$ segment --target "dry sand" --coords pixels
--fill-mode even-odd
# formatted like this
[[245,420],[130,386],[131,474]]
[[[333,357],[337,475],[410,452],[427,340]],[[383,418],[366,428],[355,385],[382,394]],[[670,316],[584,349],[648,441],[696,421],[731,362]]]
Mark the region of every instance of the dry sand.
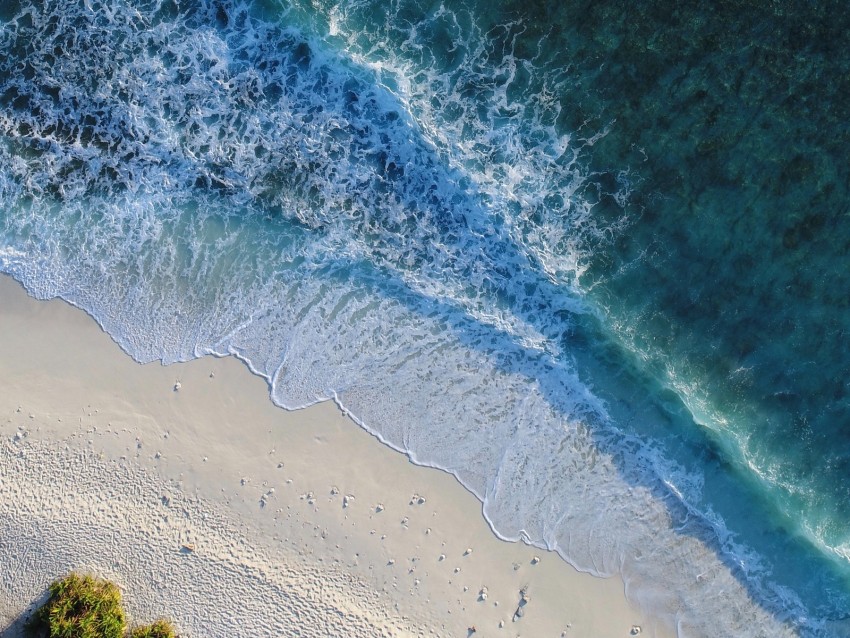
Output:
[[[470,626],[477,637],[627,637],[640,625],[643,635],[673,635],[627,603],[622,581],[578,573],[552,553],[495,538],[482,516],[480,503],[450,476],[437,470],[419,467],[377,441],[328,402],[293,413],[272,406],[265,383],[234,358],[207,358],[168,367],[136,364],[84,313],[60,301],[30,300],[16,282],[0,276],[0,633],[15,635],[27,610],[43,597],[48,582],[71,570],[89,571],[119,582],[131,620],[144,623],[162,615],[173,618],[183,635],[192,637],[363,636],[470,636]],[[515,617],[523,589],[528,593],[521,617]]]

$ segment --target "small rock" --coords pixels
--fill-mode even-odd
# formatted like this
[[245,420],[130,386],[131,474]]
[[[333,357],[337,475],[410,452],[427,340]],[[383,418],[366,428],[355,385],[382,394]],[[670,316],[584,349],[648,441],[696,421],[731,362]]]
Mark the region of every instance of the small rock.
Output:
[[444,554],[440,554],[438,558],[439,561],[443,561],[446,559],[446,555]]
[[331,488],[330,494],[333,495],[338,495],[339,493],[339,492],[338,488],[334,486],[334,487]]
[[504,620],[500,620],[498,627],[500,628],[504,628],[505,624]]
[[395,560],[391,558],[388,562],[387,564],[391,566],[394,565],[395,561]]
[[375,508],[376,513],[380,513],[380,512],[384,511],[384,506],[382,503],[378,503]]
[[642,631],[641,627],[637,625],[633,625],[630,631],[630,635],[635,636],[639,635]]
[[535,565],[539,563],[541,559],[537,556],[534,556],[531,561],[531,565]]
[[180,382],[178,381],[176,381],[173,387],[173,391],[176,392],[180,390],[182,386]]
[[471,548],[467,548],[464,553],[464,556],[466,556],[470,555],[473,551],[473,549]]

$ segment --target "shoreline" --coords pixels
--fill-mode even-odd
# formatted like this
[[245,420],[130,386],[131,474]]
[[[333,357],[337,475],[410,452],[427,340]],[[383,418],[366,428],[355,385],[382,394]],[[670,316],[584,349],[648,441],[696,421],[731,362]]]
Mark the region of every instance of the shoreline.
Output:
[[448,472],[418,465],[381,442],[328,401],[292,413],[272,404],[266,382],[234,357],[208,357],[167,366],[135,363],[85,312],[60,300],[36,301],[6,275],[0,277],[0,385],[0,546],[7,575],[0,578],[0,632],[10,627],[53,580],[71,569],[91,570],[120,584],[129,616],[138,623],[168,615],[186,636],[248,635],[467,636],[474,625],[477,636],[628,636],[635,626],[648,636],[673,636],[675,632],[629,604],[621,578],[604,579],[578,572],[553,552],[497,538],[483,516],[481,503]]

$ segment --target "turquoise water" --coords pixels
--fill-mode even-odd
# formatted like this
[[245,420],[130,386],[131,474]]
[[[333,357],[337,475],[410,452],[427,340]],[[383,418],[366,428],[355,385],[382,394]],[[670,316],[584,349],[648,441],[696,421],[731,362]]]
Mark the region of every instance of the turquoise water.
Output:
[[272,400],[290,409],[333,398],[382,440],[419,462],[449,470],[479,497],[495,533],[553,549],[583,571],[624,576],[631,599],[676,624],[682,636],[850,635],[850,536],[847,416],[848,167],[849,13],[838,4],[725,2],[699,6],[566,2],[279,2],[82,0],[70,3],[17,1],[0,6],[0,145],[0,270],[13,275],[36,297],[61,297],[87,310],[136,360],[172,362],[210,354],[238,356],[269,381]]

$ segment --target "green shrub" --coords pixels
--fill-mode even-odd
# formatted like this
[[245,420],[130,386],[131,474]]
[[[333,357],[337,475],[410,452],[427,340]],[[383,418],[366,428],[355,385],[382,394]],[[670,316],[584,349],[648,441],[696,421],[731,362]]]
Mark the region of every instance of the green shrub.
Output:
[[160,619],[149,625],[146,625],[135,628],[130,634],[130,638],[175,638],[176,634],[174,627],[168,620]]
[[[49,588],[50,596],[46,603],[34,613],[28,624],[29,633],[39,638],[122,638],[127,631],[126,619],[121,606],[121,596],[119,588],[114,583],[87,575],[71,574],[51,584]],[[176,631],[169,621],[162,619],[151,624],[137,627],[127,634],[128,638],[176,638]]]
[[73,573],[51,584],[50,589],[50,598],[35,614],[31,627],[37,635],[45,635],[51,638],[121,638],[126,628],[125,616],[120,604],[120,592],[117,586],[111,582]]

